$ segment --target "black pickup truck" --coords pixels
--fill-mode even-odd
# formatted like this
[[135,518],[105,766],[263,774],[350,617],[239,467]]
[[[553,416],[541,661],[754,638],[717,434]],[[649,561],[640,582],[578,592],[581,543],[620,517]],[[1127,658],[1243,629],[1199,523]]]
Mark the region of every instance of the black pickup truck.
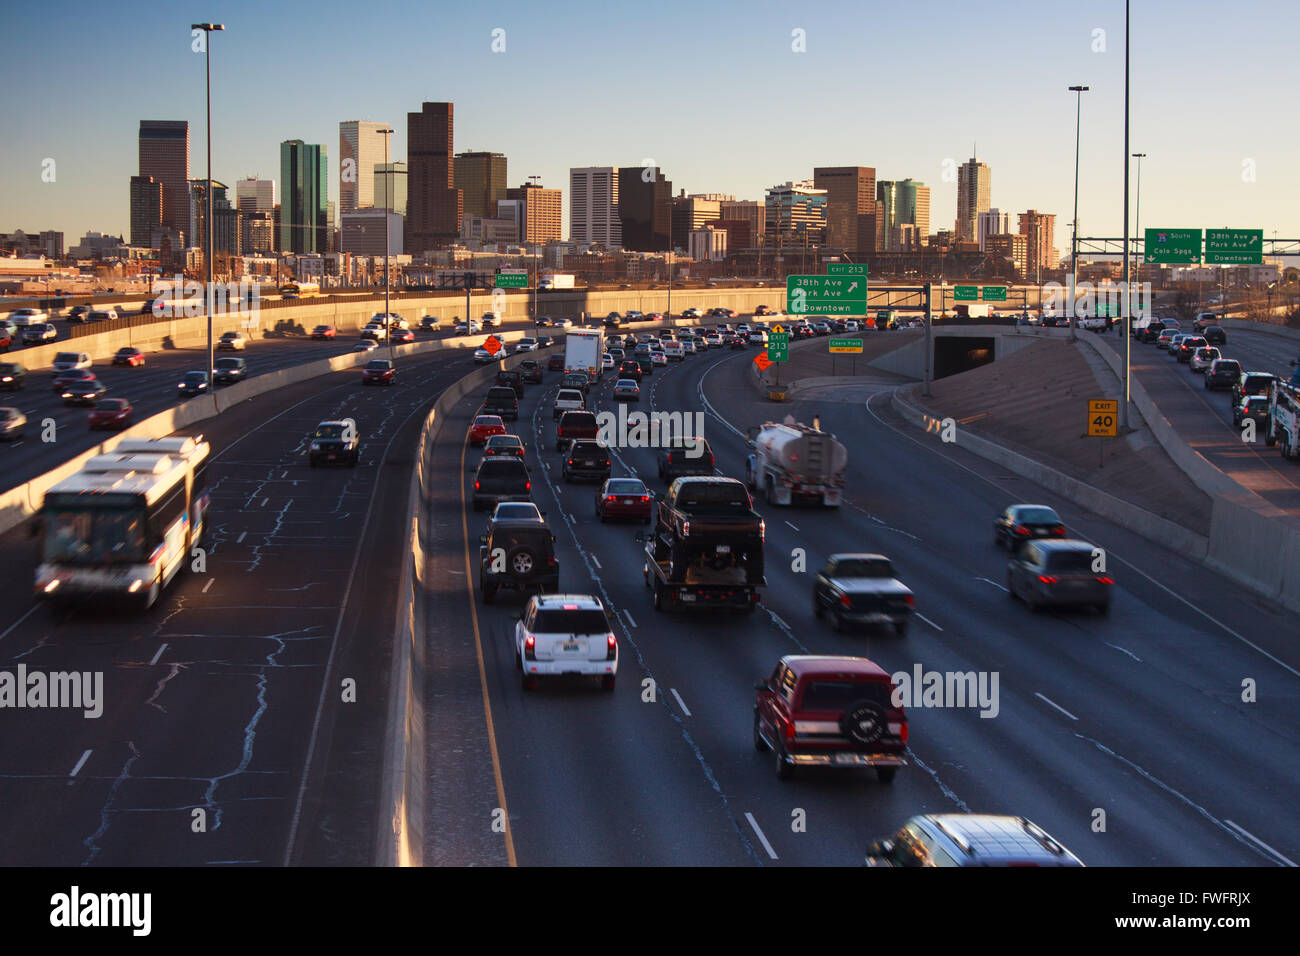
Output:
[[654,534],[646,542],[646,557],[643,569],[647,586],[653,591],[655,610],[683,607],[722,607],[753,612],[759,599],[758,586],[765,585],[763,553],[765,522],[752,508],[752,500],[742,481],[720,477],[683,477],[674,481],[664,499],[659,502],[658,521]]
[[670,484],[677,478],[687,476],[713,476],[715,469],[714,455],[707,441],[701,437],[675,439],[660,451],[658,461],[658,472],[660,479]]
[[518,420],[518,396],[514,388],[502,385],[489,388],[481,410],[481,414],[496,414],[507,420]]

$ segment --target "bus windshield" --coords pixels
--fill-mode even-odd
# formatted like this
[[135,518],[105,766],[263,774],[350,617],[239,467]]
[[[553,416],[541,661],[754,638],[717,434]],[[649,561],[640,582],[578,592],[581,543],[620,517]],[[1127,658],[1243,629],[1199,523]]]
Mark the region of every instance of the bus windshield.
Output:
[[92,565],[144,563],[148,557],[145,551],[145,523],[143,514],[137,509],[87,508],[76,510],[57,509],[46,512],[46,529],[43,561],[55,564]]

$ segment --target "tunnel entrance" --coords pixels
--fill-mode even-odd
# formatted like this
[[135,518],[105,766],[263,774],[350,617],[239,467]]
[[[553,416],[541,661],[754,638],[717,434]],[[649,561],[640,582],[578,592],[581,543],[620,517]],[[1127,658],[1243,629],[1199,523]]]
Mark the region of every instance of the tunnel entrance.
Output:
[[934,378],[938,379],[968,371],[993,362],[995,358],[995,341],[993,336],[941,336],[934,339]]

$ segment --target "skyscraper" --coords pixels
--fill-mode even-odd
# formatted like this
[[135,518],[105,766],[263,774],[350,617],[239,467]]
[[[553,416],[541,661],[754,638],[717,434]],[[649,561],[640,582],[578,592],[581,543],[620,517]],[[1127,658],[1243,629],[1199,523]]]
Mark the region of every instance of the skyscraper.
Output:
[[621,223],[618,212],[619,190],[619,167],[585,167],[570,169],[570,222],[569,239],[576,243],[598,243],[610,248],[617,248],[622,246]]
[[189,182],[190,178],[189,131],[188,121],[157,121],[141,120],[139,130],[138,150],[139,156],[139,176],[156,179],[162,186],[162,224],[183,234],[187,244],[193,244],[188,233],[190,225]]
[[1038,271],[1055,269],[1057,265],[1054,244],[1054,232],[1055,214],[1045,214],[1032,209],[1018,215],[1019,233],[1026,237],[1026,277],[1031,274],[1037,275]]
[[[388,164],[380,163],[375,167],[373,190],[375,208],[382,209],[405,216],[407,211],[408,183],[408,167],[406,162],[393,162]],[[391,199],[387,194],[390,184],[392,192]]]
[[977,213],[977,238],[981,251],[986,251],[986,239],[992,235],[1004,235],[1019,231],[1012,228],[1012,214],[996,208],[990,208],[989,211]]
[[[723,222],[743,222],[749,227],[743,231],[747,234],[746,247],[763,246],[765,220],[764,205],[756,201],[738,201],[732,200],[719,202],[719,219]],[[734,250],[742,247],[731,241],[730,235],[728,248]]]
[[327,191],[328,176],[326,147],[318,144],[307,144],[300,140],[289,140],[281,143],[281,184],[282,192],[279,251],[295,254],[324,254],[328,248],[328,224]]
[[672,183],[666,179],[660,170],[654,168],[652,179],[645,179],[650,170],[635,166],[619,168],[618,211],[621,227],[623,249],[648,253],[670,250],[672,216]]
[[387,124],[368,121],[343,121],[339,125],[340,167],[339,172],[339,196],[338,207],[341,214],[352,212],[357,209],[376,205],[374,194],[374,169],[384,161],[385,138],[378,131],[387,128]]
[[860,255],[867,255],[876,251],[874,238],[867,249],[867,237],[879,231],[879,227],[874,219],[865,230],[859,220],[860,216],[876,216],[876,171],[874,167],[851,166],[847,167],[820,167],[814,169],[813,187],[824,192],[826,197],[826,245]]
[[236,182],[236,205],[244,214],[259,213],[273,213],[276,203],[276,180],[258,178],[253,176]]
[[405,224],[405,248],[409,254],[418,254],[455,240],[459,234],[463,204],[461,191],[455,188],[453,143],[454,123],[454,104],[447,102],[424,102],[421,111],[408,113],[408,212]]
[[[806,245],[811,248],[824,243],[827,230],[827,195],[825,190],[817,189],[811,180],[796,182],[791,181],[767,189],[765,207],[766,216],[765,229],[767,246],[789,249]],[[855,237],[853,248],[857,247],[858,241]]]
[[700,195],[686,195],[683,189],[673,201],[672,220],[672,245],[674,249],[686,250],[689,245],[691,233],[704,228],[708,224],[719,221],[721,217],[721,200],[710,198]]
[[149,247],[155,230],[162,225],[163,197],[162,183],[150,176],[132,176],[130,182],[130,242],[132,246]]
[[958,185],[956,231],[958,240],[977,241],[978,237],[977,218],[979,213],[988,211],[990,207],[991,175],[989,166],[972,157],[969,161],[958,168]]
[[521,237],[523,242],[544,244],[562,239],[562,191],[558,189],[549,189],[534,183],[527,183],[519,187],[507,189],[506,200],[519,200],[523,202]]
[[485,217],[495,217],[497,212],[496,202],[506,199],[507,159],[504,154],[491,152],[464,152],[455,155],[454,184],[462,192],[462,216]]

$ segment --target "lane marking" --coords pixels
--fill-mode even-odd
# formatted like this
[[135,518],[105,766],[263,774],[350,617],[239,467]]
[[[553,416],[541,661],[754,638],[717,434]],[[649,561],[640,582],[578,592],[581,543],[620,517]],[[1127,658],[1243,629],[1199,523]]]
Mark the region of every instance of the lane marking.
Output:
[[214,582],[215,579],[210,577],[202,589],[201,593],[207,593],[207,592]]
[[746,812],[745,817],[754,831],[768,855],[773,861],[779,858],[767,839],[751,812]]
[[2,641],[5,637],[16,629],[42,605],[34,604],[22,616],[2,632],[0,632],[0,641]]
[[591,559],[598,569],[604,569],[600,563],[594,553],[589,555]]
[[1129,656],[1136,661],[1142,662],[1142,659],[1132,652],[1120,646],[1112,644],[1108,642],[1104,642],[1109,646]]
[[1077,721],[1078,718],[1040,693],[1035,692],[1035,696],[1072,720]]
[[785,519],[785,523],[794,530],[799,531],[800,529],[789,521]]
[[264,497],[264,498],[261,503],[260,507],[261,507],[265,508],[269,501],[269,497]]
[[[1107,548],[1107,554],[1197,614],[1240,642],[1246,645],[1296,677],[1300,677],[1300,669],[1293,667],[1245,637],[1144,571],[1112,550]],[[940,452],[936,449],[884,421],[871,407],[870,400],[865,405],[866,409],[879,424],[916,445],[929,451],[949,464],[961,469],[978,478],[1003,493],[996,483],[973,469]],[[1090,514],[1087,509],[1065,496],[1061,496],[1082,510]],[[1154,546],[1167,551],[1163,546],[1148,542]],[[1199,567],[1211,570],[1202,563]],[[1242,588],[1248,593],[1252,593],[1249,588]],[[989,580],[983,577],[976,580]]]
[[1268,852],[1284,862],[1288,867],[1297,867],[1297,863],[1291,860],[1283,854],[1262,841],[1232,821],[1225,818],[1224,823],[1248,839],[1252,841]]
[[1008,589],[1004,586],[992,580],[985,577],[976,577],[973,579],[985,582],[993,586],[998,588],[1004,592],[1009,593]]
[[241,532],[236,540],[236,543],[242,543],[247,533],[246,531]]
[[923,615],[918,612],[913,612],[914,616],[915,616],[930,626],[943,633],[943,628]]
[[669,689],[672,695],[677,701],[684,714],[688,717],[692,716],[691,712],[685,704],[683,700],[674,687]]
[[623,609],[623,614],[626,619],[631,627],[636,628],[637,624],[630,613],[627,609]]
[[92,752],[91,748],[84,751],[84,752],[68,776],[71,778],[75,777],[87,761]]
[[149,663],[151,666],[156,665],[159,659],[168,645],[165,641],[158,649]]

